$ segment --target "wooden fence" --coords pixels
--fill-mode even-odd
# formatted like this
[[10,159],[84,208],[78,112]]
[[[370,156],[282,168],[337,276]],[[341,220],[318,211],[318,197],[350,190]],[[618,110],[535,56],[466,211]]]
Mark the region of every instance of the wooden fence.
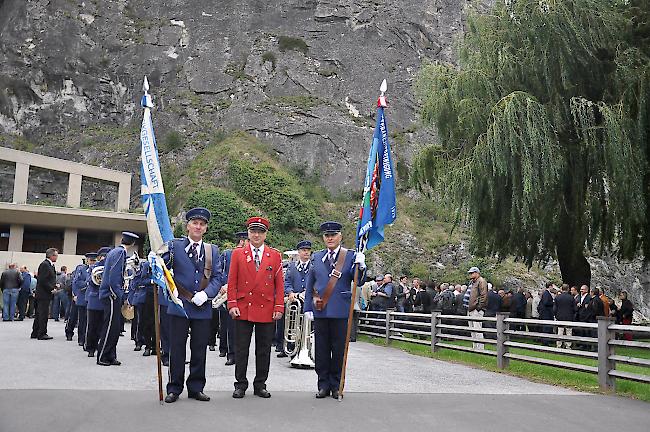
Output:
[[[384,338],[388,345],[392,339],[430,346],[433,353],[442,348],[477,353],[496,357],[497,367],[508,368],[510,359],[594,374],[598,375],[599,386],[603,389],[614,390],[618,378],[650,384],[650,375],[638,374],[617,369],[617,363],[650,368],[650,359],[615,354],[617,346],[650,350],[650,342],[628,340],[620,337],[627,334],[643,339],[650,339],[650,327],[631,325],[616,325],[610,317],[598,317],[598,323],[510,318],[508,313],[500,313],[495,317],[447,315],[436,312],[431,314],[372,311],[360,311],[359,333]],[[597,366],[593,366],[509,352],[512,348],[590,359],[597,362]],[[458,341],[472,342],[472,346],[458,345]],[[494,346],[494,349],[485,349],[485,345]]]

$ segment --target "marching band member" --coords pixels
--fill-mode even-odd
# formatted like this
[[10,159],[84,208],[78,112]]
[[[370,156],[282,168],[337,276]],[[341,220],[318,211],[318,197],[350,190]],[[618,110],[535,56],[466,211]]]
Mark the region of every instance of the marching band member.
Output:
[[94,283],[92,277],[93,269],[104,266],[105,258],[111,248],[107,247],[101,247],[97,253],[97,262],[89,267],[89,276],[87,281],[86,298],[87,303],[86,308],[87,313],[86,328],[86,337],[84,350],[88,352],[88,357],[94,357],[97,349],[100,334],[103,322],[103,307],[102,303],[99,299],[99,286]]
[[97,253],[85,253],[85,263],[78,265],[73,274],[72,286],[73,302],[71,313],[65,328],[67,340],[72,340],[74,333],[74,329],[77,324],[78,327],[78,345],[83,347],[85,343],[86,317],[86,292],[87,282],[90,276],[90,268],[96,261],[97,257]]
[[[235,347],[234,322],[228,311],[226,302],[219,307],[219,345],[220,357],[226,357],[226,366],[235,365]],[[232,256],[232,249],[227,249],[221,256],[222,265],[223,285],[220,292],[220,295],[227,291],[227,285],[229,272]],[[243,248],[248,238],[247,230],[234,234],[238,240],[237,248]]]
[[169,344],[169,380],[167,387],[166,403],[176,402],[184,386],[186,349],[188,334],[191,328],[189,375],[186,382],[189,398],[201,401],[211,400],[203,391],[206,380],[205,376],[206,356],[209,337],[212,308],[210,299],[216,296],[222,284],[222,277],[219,265],[219,251],[217,246],[202,242],[211,216],[209,210],[202,208],[193,208],[186,213],[188,237],[173,240],[167,244],[168,250],[162,256],[168,267],[173,270],[174,278],[187,318],[174,308],[168,308],[169,328],[170,335]]
[[140,237],[135,234],[128,232],[122,232],[121,244],[108,253],[105,260],[101,283],[99,289],[99,298],[103,306],[104,320],[98,347],[97,364],[104,366],[118,365],[122,364],[117,359],[116,347],[119,339],[122,320],[120,310],[125,297],[124,275],[128,249],[133,249],[136,241]]
[[249,383],[246,376],[252,331],[255,330],[256,375],[253,382],[254,394],[263,398],[269,398],[271,395],[266,388],[270,362],[271,345],[274,334],[274,322],[281,318],[284,310],[282,259],[279,251],[264,244],[269,226],[269,221],[262,217],[251,217],[247,222],[249,242],[247,246],[233,250],[229,272],[227,296],[229,313],[235,321],[235,387],[233,398],[243,398]]
[[[288,301],[293,301],[297,295],[305,291],[307,275],[311,266],[311,252],[312,246],[311,242],[307,240],[303,240],[296,245],[298,252],[298,261],[289,263],[285,276],[284,293]],[[285,323],[286,315],[279,323],[278,327],[279,337],[276,339],[281,342],[275,350],[280,353],[276,357],[288,357],[283,348],[284,342]],[[289,351],[294,347],[288,346]]]
[[342,238],[341,230],[342,226],[339,222],[327,221],[320,226],[326,248],[313,254],[311,269],[307,278],[305,300],[305,319],[314,321],[313,325],[315,337],[315,370],[318,376],[318,391],[316,398],[324,398],[330,395],[337,399],[342,367],[347,326],[347,322],[351,301],[351,285],[354,278],[355,264],[359,264],[358,282],[365,279],[365,256],[352,250],[347,250],[341,246]]

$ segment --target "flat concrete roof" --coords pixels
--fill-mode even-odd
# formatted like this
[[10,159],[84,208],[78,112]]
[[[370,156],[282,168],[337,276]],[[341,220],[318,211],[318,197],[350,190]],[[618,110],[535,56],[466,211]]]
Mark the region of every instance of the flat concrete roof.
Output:
[[69,228],[116,232],[125,231],[146,232],[147,230],[145,214],[136,213],[120,212],[49,206],[0,202],[0,219],[1,223],[62,228]]
[[81,175],[85,177],[93,178],[107,181],[115,183],[125,182],[130,184],[131,178],[130,173],[99,167],[71,161],[13,149],[6,147],[0,147],[0,160],[21,163],[50,170]]

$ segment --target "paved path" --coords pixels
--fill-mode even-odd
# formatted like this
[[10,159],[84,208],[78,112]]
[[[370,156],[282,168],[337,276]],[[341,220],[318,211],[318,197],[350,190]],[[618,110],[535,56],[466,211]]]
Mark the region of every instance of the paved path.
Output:
[[[83,353],[76,342],[67,342],[63,334],[63,323],[49,322],[49,334],[56,338],[50,341],[30,340],[29,336],[32,320],[0,324],[0,407],[0,431],[93,431],[114,430],[120,427],[137,427],[138,431],[180,430],[183,425],[213,427],[225,419],[240,428],[277,431],[281,428],[301,428],[318,418],[309,431],[332,430],[348,430],[355,426],[374,432],[407,426],[411,431],[447,428],[460,431],[479,430],[581,430],[595,431],[615,428],[630,431],[647,431],[650,420],[650,405],[628,399],[585,394],[557,387],[530,382],[510,376],[415,356],[393,349],[362,343],[351,344],[345,401],[314,400],[316,377],[314,371],[289,368],[287,360],[273,357],[268,387],[274,396],[269,400],[263,400],[248,394],[244,401],[230,398],[234,370],[213,352],[208,352],[206,392],[213,398],[208,404],[182,398],[177,404],[160,406],[157,402],[155,357],[143,358],[127,337],[120,338],[118,357],[124,364],[119,367],[101,367]],[[248,378],[255,374],[252,355]],[[598,411],[598,416],[587,414]]]

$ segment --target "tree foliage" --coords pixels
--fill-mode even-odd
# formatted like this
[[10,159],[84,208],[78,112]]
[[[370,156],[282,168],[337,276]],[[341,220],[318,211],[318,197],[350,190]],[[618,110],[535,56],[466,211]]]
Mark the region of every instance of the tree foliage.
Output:
[[458,208],[460,216],[467,214],[472,228],[473,246],[479,254],[523,255],[530,266],[535,258],[557,254],[566,282],[589,282],[589,273],[584,256],[585,249],[616,250],[621,256],[650,255],[648,220],[648,145],[650,64],[647,46],[640,42],[648,39],[648,1],[576,0],[571,2],[551,0],[500,0],[488,14],[469,13],[464,39],[460,40],[458,65],[430,63],[422,68],[417,85],[424,120],[436,124],[441,142],[422,151],[413,174],[416,183]]

